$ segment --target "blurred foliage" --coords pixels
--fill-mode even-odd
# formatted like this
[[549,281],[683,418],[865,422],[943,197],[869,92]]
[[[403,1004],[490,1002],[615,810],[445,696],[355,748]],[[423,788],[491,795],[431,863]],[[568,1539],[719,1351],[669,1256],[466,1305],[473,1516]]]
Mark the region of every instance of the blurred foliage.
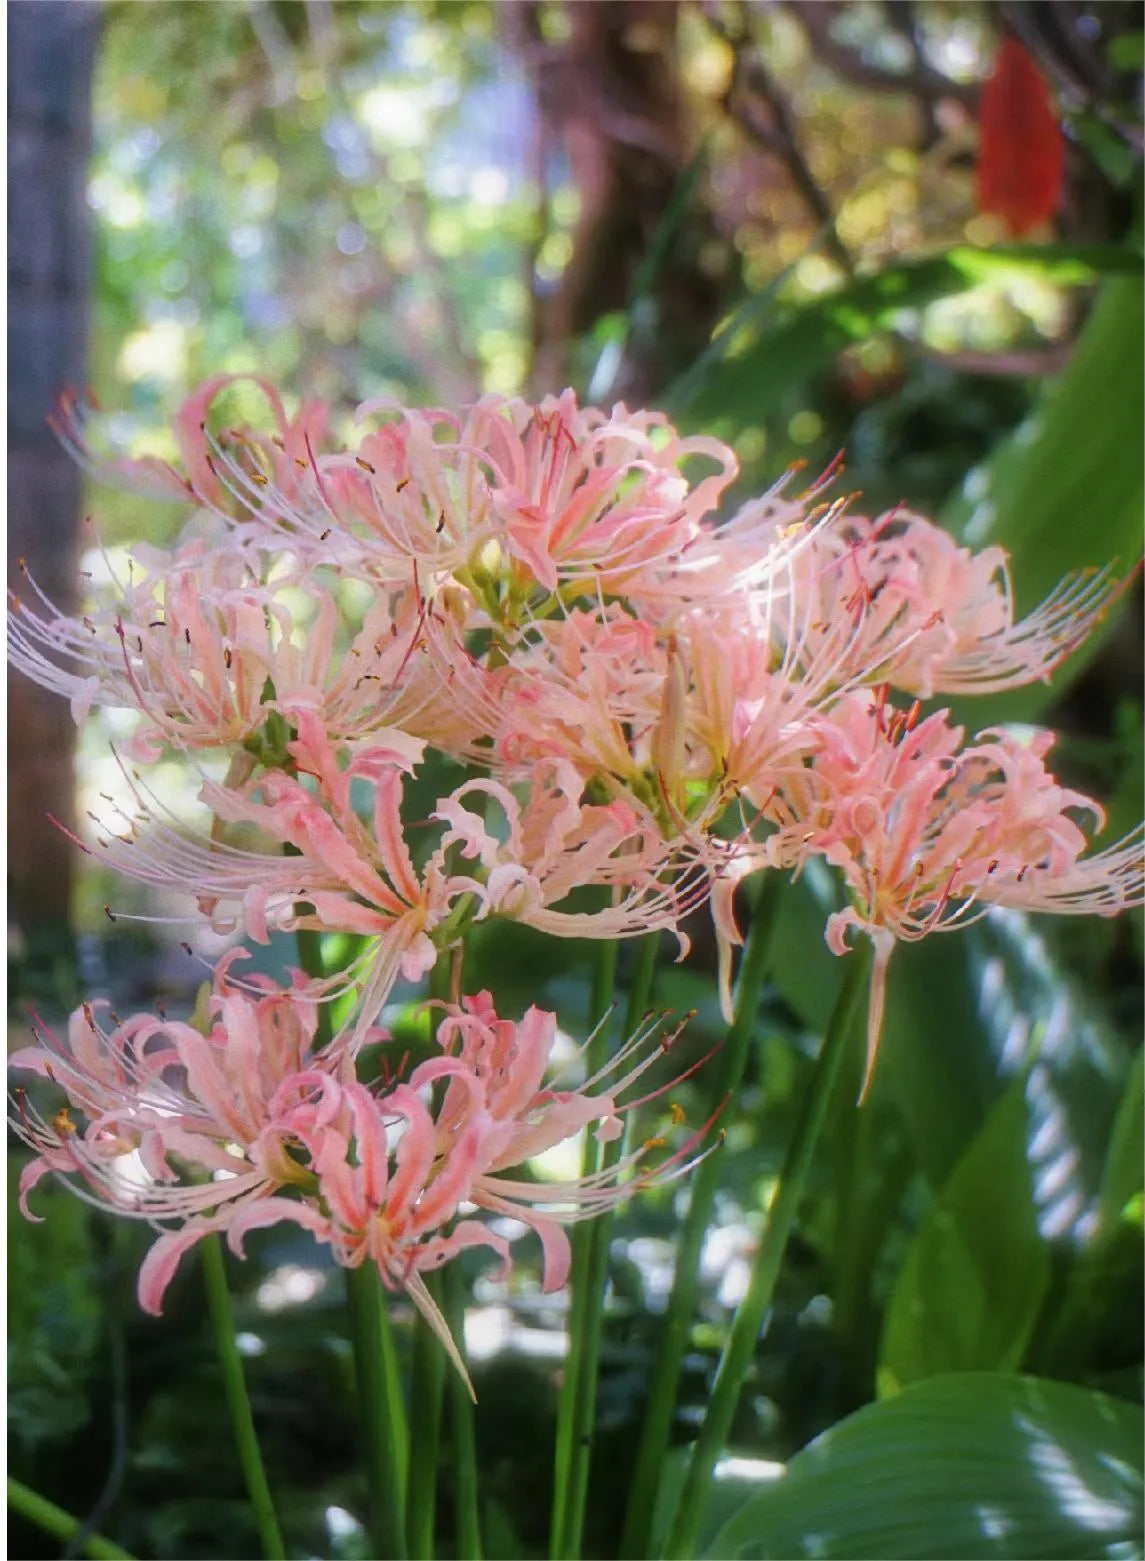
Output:
[[[91,368],[110,443],[167,454],[171,406],[207,372],[258,371],[345,414],[364,397],[464,401],[486,389],[548,393],[554,364],[597,401],[644,389],[688,426],[730,438],[756,491],[797,459],[818,468],[841,449],[863,505],[939,511],[966,539],[1010,547],[1023,604],[1068,569],[1133,556],[1141,531],[1140,20],[1132,6],[1006,4],[685,4],[670,13],[674,165],[635,226],[607,226],[592,172],[624,203],[608,146],[649,141],[636,65],[663,42],[629,13],[614,62],[632,114],[594,97],[601,76],[567,4],[307,2],[118,4],[106,6],[90,186],[98,239]],[[1141,1380],[1140,924],[992,916],[968,933],[900,949],[892,967],[884,1050],[865,1109],[853,1109],[863,1060],[850,1059],[732,1435],[734,1453],[792,1463],[789,1478],[760,1495],[760,1471],[718,1479],[710,1526],[745,1554],[1120,1554],[1138,1534],[1128,1492]],[[116,1232],[48,1182],[33,1195],[43,1226],[10,1219],[10,1452],[13,1474],[81,1516],[101,1505],[100,1526],[141,1556],[255,1555],[193,1263],[178,1278],[162,1321],[139,1315],[129,1297],[147,1231]],[[273,1231],[231,1270],[258,1428],[292,1555],[366,1555],[341,1277],[304,1237]],[[836,891],[827,874],[810,871],[785,899],[748,1075],[724,1117],[729,1146],[664,1485],[697,1422],[841,971],[821,936]],[[546,1553],[561,1309],[538,1292],[533,1242],[507,1288],[467,1258],[487,1552],[504,1557]],[[686,1189],[654,1189],[616,1220],[586,1554],[614,1555]],[[1053,242],[1015,247],[973,207],[974,100],[1000,30],[1010,27],[1040,54],[1070,130],[1068,185]],[[1106,794],[1120,829],[1141,811],[1140,594],[1132,586],[1095,662],[1006,702],[1005,717],[1063,724],[1062,773]],[[473,938],[468,975],[514,1014],[545,1002],[583,1039],[593,949],[490,923]],[[160,997],[189,1008],[200,972],[166,942],[110,937],[97,881],[83,888],[87,988],[130,1010]],[[698,1060],[722,1036],[703,921],[689,963],[660,962],[654,1002],[695,1014],[676,1062]],[[91,503],[107,541],[171,539],[155,506],[101,492]],[[414,992],[386,1014],[399,1050],[425,1043]],[[703,1069],[679,1091],[690,1120],[711,1112]],[[52,1542],[14,1522],[13,1554],[52,1556]],[[579,267],[593,249],[607,275],[586,306]],[[964,1521],[987,1474],[994,1531]],[[449,1464],[443,1470],[439,1532],[451,1535]],[[1102,1519],[1083,1536],[1068,1488]],[[408,1350],[411,1317],[395,1306],[399,1347]],[[903,1514],[894,1552],[883,1520]]]

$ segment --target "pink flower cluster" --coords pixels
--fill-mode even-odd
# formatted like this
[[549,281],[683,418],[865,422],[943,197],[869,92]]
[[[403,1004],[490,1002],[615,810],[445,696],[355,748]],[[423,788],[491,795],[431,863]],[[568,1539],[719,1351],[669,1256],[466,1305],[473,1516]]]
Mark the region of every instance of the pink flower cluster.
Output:
[[[1109,915],[1142,900],[1142,832],[1092,854],[1084,826],[1103,823],[1097,804],[1058,785],[1044,765],[1051,738],[986,731],[970,740],[942,709],[920,720],[921,701],[1044,681],[1105,615],[1120,586],[1108,570],[1072,575],[1029,617],[1016,617],[1004,552],[967,550],[929,521],[904,509],[863,519],[819,484],[795,494],[792,477],[722,521],[716,510],[737,469],[733,453],[715,440],[681,438],[662,415],[581,408],[570,391],[536,405],[490,395],[462,415],[366,403],[351,443],[333,440],[325,408],[306,403],[294,417],[261,379],[240,388],[267,405],[269,428],[225,427],[217,403],[239,389],[226,377],[208,381],[174,420],[180,463],[95,459],[78,400],[61,408],[63,437],[100,474],[188,507],[185,538],[170,552],[138,548],[125,575],[79,619],[60,614],[32,583],[11,614],[10,654],[26,674],[69,698],[78,721],[96,705],[135,711],[138,725],[123,758],[131,805],[109,805],[88,848],[131,877],[183,893],[216,928],[265,942],[275,930],[348,931],[372,941],[342,982],[357,992],[357,1016],[333,1045],[314,1050],[314,1006],[331,986],[264,992],[219,971],[210,1031],[140,1017],[105,1033],[81,1010],[66,1048],[53,1042],[18,1063],[50,1070],[89,1125],[17,1112],[17,1127],[39,1152],[25,1180],[60,1171],[106,1203],[182,1227],[162,1236],[143,1270],[143,1302],[154,1307],[180,1253],[206,1229],[226,1227],[236,1248],[252,1226],[287,1217],[305,1224],[347,1264],[369,1258],[427,1309],[418,1274],[475,1241],[502,1248],[466,1208],[512,1213],[542,1234],[549,1281],[562,1277],[565,1251],[555,1215],[532,1212],[537,1186],[504,1173],[589,1122],[614,1123],[617,1097],[645,1064],[560,1096],[541,1088],[555,1021],[535,1010],[514,1027],[478,999],[447,1010],[440,1057],[383,1090],[365,1088],[356,1072],[396,979],[419,979],[484,917],[509,917],[556,936],[616,938],[670,929],[710,898],[727,1006],[737,883],[754,871],[798,871],[814,856],[836,868],[849,904],[828,923],[828,944],[842,955],[853,932],[875,944],[868,1044],[876,1046],[894,944],[965,924],[993,905]],[[134,766],[174,752],[200,768],[205,825],[198,835],[180,826]],[[413,830],[407,790],[429,748],[460,761],[467,775]],[[620,1195],[616,1176],[545,1195],[581,1216]],[[137,1153],[149,1186],[124,1193],[114,1164]]]
[[[47,1121],[18,1088],[14,1125],[37,1153],[20,1178],[21,1207],[32,1218],[27,1196],[46,1174],[63,1174],[86,1201],[155,1224],[180,1223],[154,1243],[139,1273],[139,1302],[155,1314],[184,1253],[209,1232],[223,1232],[239,1256],[248,1232],[288,1219],[306,1228],[347,1267],[373,1261],[388,1288],[403,1287],[465,1372],[445,1324],[421,1277],[469,1246],[486,1245],[510,1266],[508,1241],[465,1211],[485,1209],[535,1229],[543,1243],[545,1290],[562,1286],[571,1256],[563,1227],[687,1166],[696,1135],[650,1169],[646,1156],[667,1141],[657,1138],[623,1155],[604,1172],[572,1182],[524,1180],[505,1174],[590,1125],[602,1140],[620,1135],[629,1090],[674,1038],[648,1022],[597,1075],[566,1091],[544,1085],[557,1032],[555,1015],[532,1007],[518,1024],[498,1018],[488,992],[446,1007],[436,1030],[436,1054],[402,1079],[367,1088],[358,1073],[387,1035],[371,1028],[356,1054],[343,1036],[318,1046],[318,1005],[299,972],[289,989],[232,974],[237,952],[221,961],[200,1025],[142,1014],[104,1029],[88,1004],[72,1015],[65,1041],[42,1027],[37,1045],[13,1054],[10,1068],[52,1078],[70,1104]],[[83,1113],[87,1125],[73,1123],[70,1108]]]

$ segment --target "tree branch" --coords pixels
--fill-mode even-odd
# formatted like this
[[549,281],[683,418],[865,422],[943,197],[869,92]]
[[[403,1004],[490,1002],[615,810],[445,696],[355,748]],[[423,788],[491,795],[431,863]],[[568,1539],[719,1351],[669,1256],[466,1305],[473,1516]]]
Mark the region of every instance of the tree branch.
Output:
[[977,104],[978,86],[953,80],[927,64],[915,47],[915,67],[909,72],[900,74],[872,64],[855,51],[837,41],[830,31],[836,8],[819,0],[785,0],[785,7],[801,24],[808,36],[817,59],[827,65],[846,81],[873,91],[913,94],[929,101],[951,97],[972,108]]

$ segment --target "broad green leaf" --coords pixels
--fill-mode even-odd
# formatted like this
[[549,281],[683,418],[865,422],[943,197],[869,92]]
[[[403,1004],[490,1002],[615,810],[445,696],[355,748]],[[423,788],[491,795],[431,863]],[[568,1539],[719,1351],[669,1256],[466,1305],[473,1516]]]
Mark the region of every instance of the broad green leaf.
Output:
[[1125,189],[1137,180],[1140,154],[1120,133],[1094,115],[1076,114],[1071,117],[1072,132],[1090,154],[1110,183]]
[[1110,1139],[1099,1198],[1099,1230],[1106,1234],[1114,1227],[1131,1198],[1142,1191],[1145,1154],[1145,1051],[1139,1051],[1127,1081]]
[[1136,71],[1145,67],[1145,33],[1139,31],[1119,35],[1110,41],[1107,50],[1108,62],[1120,71]]
[[[989,462],[968,475],[961,492],[938,517],[946,527],[975,547],[998,543],[1009,552],[1017,609],[1025,613],[1038,604],[1071,569],[1115,563],[1127,574],[1140,556],[1145,485],[1140,454],[1145,403],[1145,295],[1137,277],[1112,278],[1104,286],[1068,368],[1046,392],[1042,406],[998,450]],[[958,704],[957,715],[979,729],[1001,720],[1032,720],[1086,663],[1101,638],[1094,635],[1083,652],[1067,662],[1052,683]]]
[[892,1394],[917,1379],[963,1370],[1008,1370],[1020,1365],[1041,1308],[1050,1274],[1049,1252],[1039,1232],[1027,1148],[1029,1123],[1023,1078],[998,1101],[916,1232],[895,1284],[886,1315],[878,1374],[880,1394]]
[[944,254],[897,265],[847,283],[817,298],[794,303],[777,299],[770,293],[747,303],[725,323],[702,358],[668,395],[668,408],[690,426],[708,426],[739,414],[756,423],[780,406],[790,390],[820,370],[848,345],[894,326],[904,314],[984,284],[999,284],[1031,278],[1064,286],[1090,284],[1104,274],[1140,273],[1140,257],[1117,246],[1015,246],[990,250],[955,247]]
[[1078,1558],[1140,1555],[1142,1414],[1136,1405],[1066,1384],[1006,1374],[968,1373],[930,1379],[848,1417],[794,1457],[785,1476],[749,1503],[718,1533],[707,1552],[711,1557],[906,1558]]
[[[1037,1107],[1031,1137],[1052,1114],[1060,1152],[1072,1161],[1068,1187],[1062,1186],[1062,1207],[1071,1198],[1079,1213],[1096,1201],[1107,1145],[1128,1062],[1124,1047],[1103,1021],[1099,1006],[1082,998],[1065,978],[1039,928],[1038,918],[993,911],[984,922],[961,933],[939,934],[896,949],[890,965],[886,1013],[873,1090],[892,1094],[902,1115],[920,1169],[935,1192],[943,1186],[1009,1081],[1027,1060],[1030,1035],[1042,1034],[1040,1064],[1031,1099]],[[827,1020],[845,965],[822,941],[826,916],[838,906],[830,872],[813,862],[812,869],[784,889],[778,911],[768,978],[807,1027],[820,1030]],[[1067,1227],[1064,1213],[1050,1234],[1063,1234]]]

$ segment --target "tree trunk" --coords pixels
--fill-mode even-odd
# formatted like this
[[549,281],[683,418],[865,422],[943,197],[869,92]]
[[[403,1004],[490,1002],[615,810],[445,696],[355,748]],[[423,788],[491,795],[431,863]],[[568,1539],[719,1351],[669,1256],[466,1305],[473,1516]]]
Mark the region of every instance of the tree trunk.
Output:
[[[70,609],[75,601],[82,475],[45,425],[54,397],[65,384],[82,384],[85,368],[90,259],[86,180],[91,140],[91,81],[99,18],[98,8],[81,0],[24,0],[8,7],[8,275],[9,297],[8,436],[9,585],[19,594],[28,594],[18,572],[21,558],[41,588],[59,605]],[[47,815],[69,824],[74,816],[74,725],[66,702],[16,675],[9,678],[9,881],[12,912],[32,948],[50,949],[66,942],[74,848]]]
[[[685,180],[695,151],[678,61],[679,0],[575,0],[565,6],[568,36],[561,44],[545,42],[538,5],[507,5],[499,12],[508,40],[528,70],[536,93],[543,147],[562,146],[581,202],[568,263],[553,292],[536,300],[531,388],[536,395],[563,388],[572,369],[570,349],[603,314],[628,308],[635,279],[647,263],[651,244],[663,241],[660,226]],[[717,233],[700,180],[646,283],[641,312],[610,385],[609,396],[646,404],[707,344],[730,280],[731,250]],[[728,265],[711,274],[712,251],[725,252]]]

